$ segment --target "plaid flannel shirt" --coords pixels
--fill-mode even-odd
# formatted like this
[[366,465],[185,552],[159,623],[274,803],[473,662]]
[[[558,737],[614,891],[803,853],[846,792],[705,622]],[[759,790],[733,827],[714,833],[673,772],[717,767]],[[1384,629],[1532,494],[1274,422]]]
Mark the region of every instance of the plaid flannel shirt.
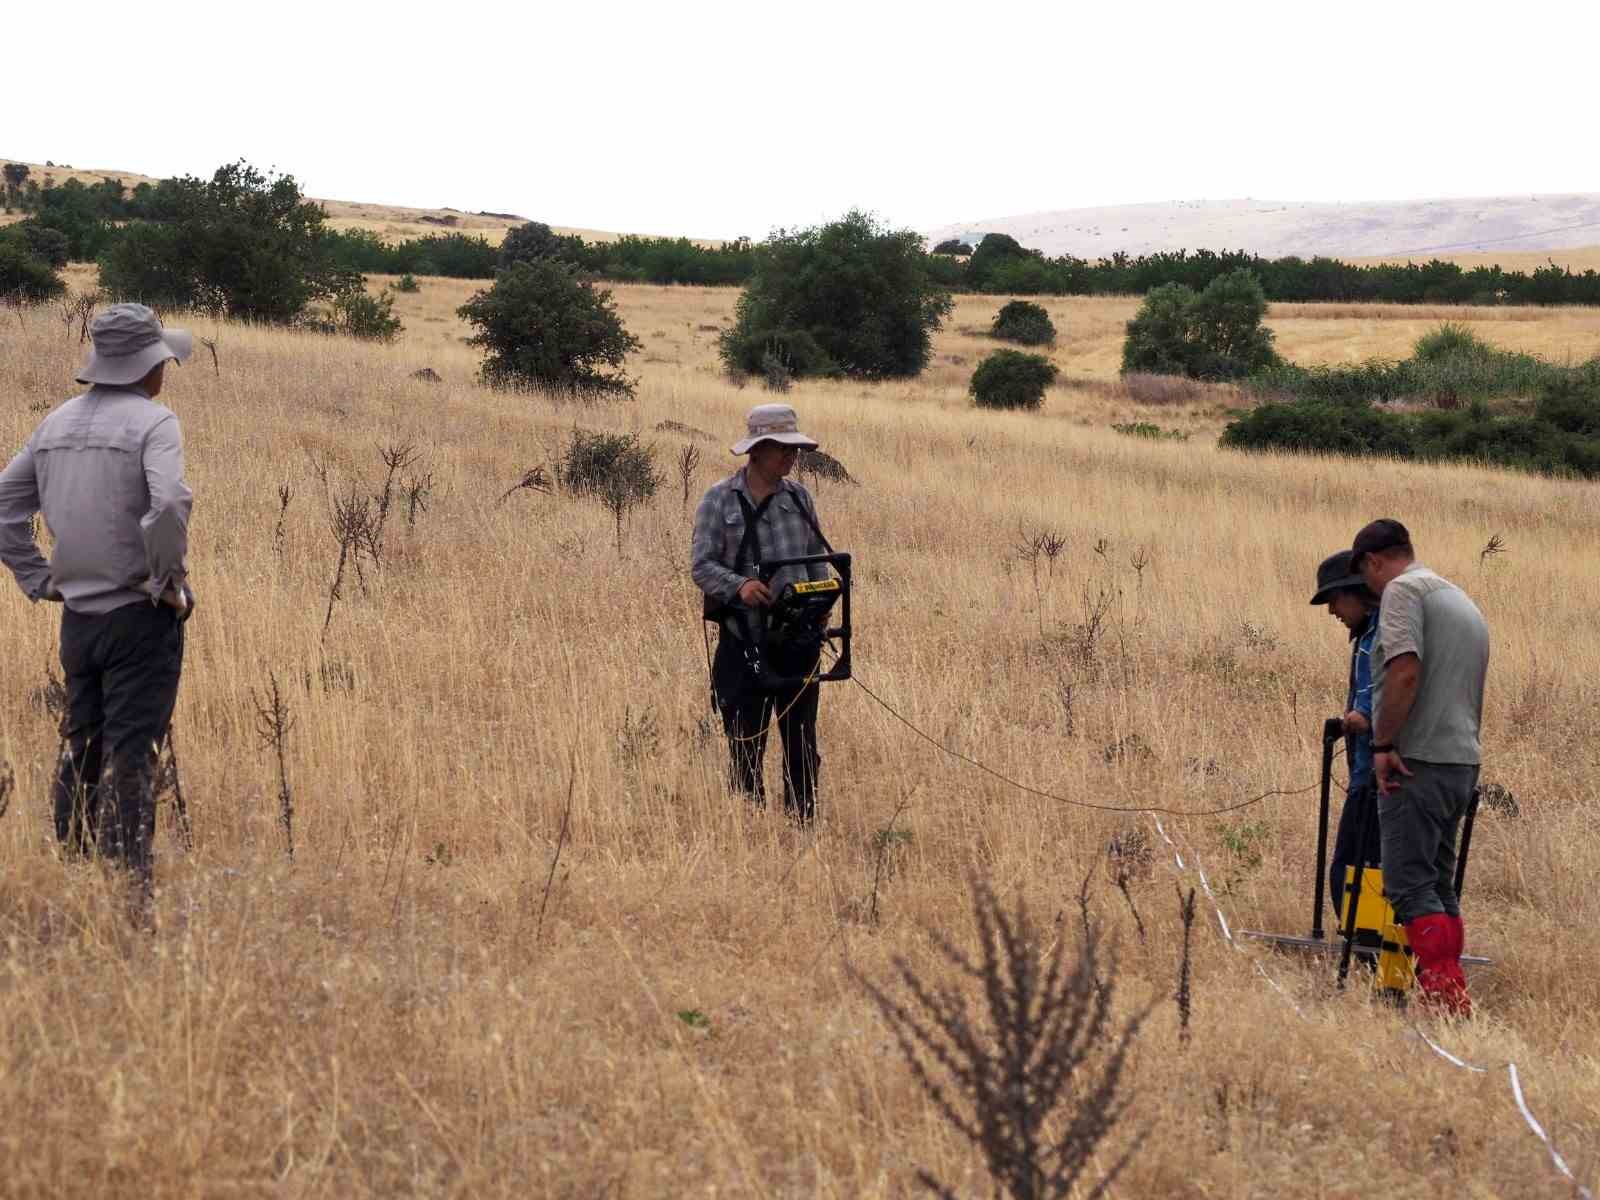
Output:
[[[733,603],[742,584],[757,575],[754,562],[736,562],[745,534],[745,518],[737,492],[756,507],[746,485],[746,468],[742,469],[708,489],[698,507],[691,544],[691,576],[698,587],[714,602]],[[824,553],[825,549],[800,506],[815,516],[815,505],[808,491],[801,485],[783,479],[757,525],[756,540],[761,561]],[[790,582],[832,577],[826,564],[780,568],[769,583],[775,593]]]

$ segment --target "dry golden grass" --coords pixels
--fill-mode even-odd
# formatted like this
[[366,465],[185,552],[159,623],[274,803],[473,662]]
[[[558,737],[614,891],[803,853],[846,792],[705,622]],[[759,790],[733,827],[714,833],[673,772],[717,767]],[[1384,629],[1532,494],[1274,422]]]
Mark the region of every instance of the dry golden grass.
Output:
[[[736,464],[722,449],[763,392],[722,380],[713,353],[732,293],[619,287],[621,311],[643,341],[636,403],[591,409],[480,389],[453,310],[472,285],[432,280],[400,303],[408,332],[388,348],[196,320],[221,356],[174,372],[163,398],[183,417],[193,486],[196,611],[176,730],[198,841],[185,857],[162,822],[158,931],[129,930],[98,870],[56,861],[43,800],[56,734],[32,695],[55,659],[54,612],[0,597],[0,756],[17,771],[20,792],[0,824],[0,1191],[18,1195],[912,1195],[918,1164],[986,1195],[980,1163],[935,1117],[844,964],[884,979],[893,954],[932,966],[925,926],[970,938],[963,875],[978,870],[1071,934],[1077,888],[1091,876],[1090,909],[1121,941],[1125,1002],[1157,1004],[1130,1070],[1138,1098],[1123,1135],[1150,1128],[1118,1196],[1566,1195],[1544,1149],[1515,1113],[1503,1070],[1472,1076],[1437,1059],[1388,1009],[1330,987],[1328,970],[1223,942],[1208,912],[1196,943],[1193,1044],[1176,1041],[1177,886],[1203,864],[1234,926],[1306,931],[1314,794],[1276,798],[1229,817],[1166,818],[1192,870],[1161,854],[1132,892],[1149,932],[1142,943],[1103,866],[1112,833],[1152,825],[1021,795],[920,745],[850,684],[829,685],[822,706],[825,817],[813,838],[728,797],[708,712],[697,597],[686,575],[690,517],[675,486],[629,521],[620,555],[599,505],[507,489],[575,427],[645,431],[670,457],[680,439],[650,431],[669,418],[716,434],[693,493]],[[1470,948],[1497,961],[1473,977],[1481,1018],[1435,1036],[1475,1063],[1519,1062],[1531,1105],[1582,1180],[1600,1175],[1600,1022],[1588,991],[1600,970],[1592,719],[1599,706],[1594,487],[1479,470],[1227,455],[1208,443],[1144,444],[1104,428],[1134,404],[1106,393],[1125,302],[1051,301],[1069,383],[1036,416],[975,412],[962,393],[996,301],[963,301],[920,381],[796,386],[791,400],[861,486],[823,485],[818,501],[832,539],[858,555],[860,676],[934,736],[1036,786],[1095,803],[1204,809],[1315,781],[1317,723],[1343,700],[1346,638],[1306,597],[1316,562],[1371,515],[1403,516],[1430,563],[1471,590],[1494,628],[1486,775],[1515,789],[1523,816],[1480,819],[1466,895]],[[381,444],[418,444],[436,487],[429,511],[392,525],[387,561],[320,632],[335,549],[313,460],[329,464],[331,487],[374,486]],[[13,448],[71,384],[80,348],[42,311],[0,330],[0,427]],[[298,856],[284,861],[273,765],[256,740],[252,696],[276,674],[299,721],[288,742]],[[1404,321],[1296,318],[1279,326],[1286,352],[1335,355],[1344,336],[1396,354],[1413,334]],[[1044,528],[1068,544],[1037,594],[1014,543]],[[1088,661],[1069,660],[1062,645],[1100,593],[1112,596],[1109,624]],[[1562,344],[1596,318],[1565,311],[1494,327]],[[900,807],[904,842],[878,885],[879,925],[865,920],[878,864],[873,839]],[[294,489],[281,552],[272,537],[283,482]],[[1199,404],[1170,418],[1213,429],[1219,418]],[[1107,754],[1136,735],[1150,753]],[[1493,533],[1510,553],[1479,559]]]

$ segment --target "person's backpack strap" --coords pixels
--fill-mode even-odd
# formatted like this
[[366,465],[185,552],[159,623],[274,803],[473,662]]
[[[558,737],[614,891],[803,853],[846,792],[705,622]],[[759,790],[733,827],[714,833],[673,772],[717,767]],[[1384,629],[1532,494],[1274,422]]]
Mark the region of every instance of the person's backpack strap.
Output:
[[793,492],[796,504],[808,524],[822,545],[826,553],[832,554],[834,551],[821,529],[814,511],[808,494],[796,489]]
[[[733,566],[735,573],[744,573],[747,563],[759,573],[761,563],[761,551],[758,533],[759,520],[777,492],[768,496],[758,505],[753,505],[743,493],[735,489],[732,493],[738,502],[744,517],[744,530]],[[734,606],[731,602],[717,601],[706,595],[703,606],[703,619],[721,624]]]

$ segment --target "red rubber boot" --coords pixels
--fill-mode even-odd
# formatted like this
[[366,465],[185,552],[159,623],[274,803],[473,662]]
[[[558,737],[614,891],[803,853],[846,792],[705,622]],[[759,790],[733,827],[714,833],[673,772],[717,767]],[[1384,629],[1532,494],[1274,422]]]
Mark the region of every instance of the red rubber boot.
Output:
[[1459,962],[1463,936],[1459,920],[1442,913],[1435,913],[1407,922],[1405,927],[1416,965],[1416,975],[1424,1004],[1437,1011],[1452,1015],[1469,1016],[1472,1008]]
[[1464,925],[1461,917],[1458,915],[1449,917],[1452,935],[1451,950],[1447,964],[1451,979],[1458,989],[1457,1008],[1458,1015],[1469,1017],[1472,1015],[1472,1005],[1467,990],[1467,982],[1460,963],[1461,958],[1464,953]]

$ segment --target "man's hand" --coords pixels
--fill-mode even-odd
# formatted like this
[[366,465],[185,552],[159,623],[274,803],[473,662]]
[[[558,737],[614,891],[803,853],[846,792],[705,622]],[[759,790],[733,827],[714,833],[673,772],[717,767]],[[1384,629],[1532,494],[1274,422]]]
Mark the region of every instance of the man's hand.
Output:
[[59,603],[64,602],[64,596],[52,581],[47,579],[38,596],[38,600]]
[[1379,793],[1386,796],[1402,787],[1402,777],[1411,777],[1412,773],[1395,750],[1376,754],[1374,760],[1374,773]]
[[192,603],[187,587],[181,584],[168,586],[161,594],[159,598],[160,603],[175,610],[180,620],[187,620],[192,612]]
[[764,606],[770,606],[774,599],[770,590],[766,584],[758,580],[750,579],[741,585],[737,594],[739,601],[749,607]]
[[1360,736],[1370,733],[1371,725],[1367,717],[1358,711],[1353,710],[1345,714],[1343,721],[1343,729],[1346,736]]

